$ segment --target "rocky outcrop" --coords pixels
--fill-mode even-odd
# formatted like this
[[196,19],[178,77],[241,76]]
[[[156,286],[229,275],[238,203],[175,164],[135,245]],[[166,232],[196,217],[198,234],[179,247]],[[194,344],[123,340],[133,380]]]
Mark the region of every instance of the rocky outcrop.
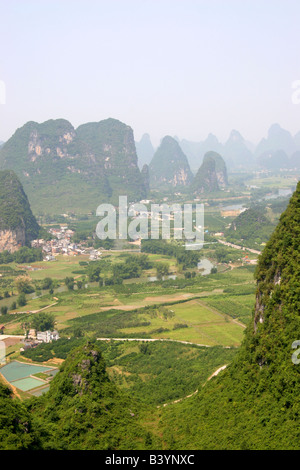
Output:
[[265,317],[265,308],[269,301],[276,286],[280,286],[281,282],[281,274],[280,270],[277,270],[268,285],[268,290],[264,295],[262,291],[258,288],[257,290],[255,303],[254,316],[254,333],[256,333],[258,328],[258,324],[264,323]]
[[7,250],[8,251],[12,253],[18,250],[20,247],[25,245],[26,239],[25,228],[21,228],[13,231],[11,230],[0,230],[0,252]]

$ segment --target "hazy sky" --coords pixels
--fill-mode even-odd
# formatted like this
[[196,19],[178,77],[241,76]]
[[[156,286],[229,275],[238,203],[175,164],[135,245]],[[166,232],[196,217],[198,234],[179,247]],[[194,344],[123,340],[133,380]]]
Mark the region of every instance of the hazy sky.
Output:
[[276,122],[294,134],[300,130],[300,106],[292,103],[292,83],[300,78],[300,0],[36,0],[0,0],[0,82],[6,86],[5,104],[0,104],[0,140],[6,140],[20,127],[30,120],[41,122],[49,119],[66,118],[76,127],[84,122],[99,121],[110,117],[118,119],[133,127],[136,141],[147,131],[156,146],[165,134],[196,141],[204,140],[209,132],[214,133],[222,142],[226,140],[231,130],[236,128],[247,139],[257,142],[266,135],[271,124]]

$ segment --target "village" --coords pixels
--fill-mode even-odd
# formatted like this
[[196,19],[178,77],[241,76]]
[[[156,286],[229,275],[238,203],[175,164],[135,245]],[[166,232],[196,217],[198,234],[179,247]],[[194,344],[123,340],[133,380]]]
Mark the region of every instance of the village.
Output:
[[49,232],[53,237],[52,239],[47,241],[43,239],[36,239],[31,242],[31,246],[34,248],[41,248],[43,252],[43,257],[44,261],[55,261],[55,256],[61,254],[68,256],[88,255],[90,260],[96,260],[100,258],[102,253],[92,247],[88,247],[86,242],[83,241],[79,243],[72,242],[72,238],[75,232],[71,230],[65,224],[59,228],[50,228]]

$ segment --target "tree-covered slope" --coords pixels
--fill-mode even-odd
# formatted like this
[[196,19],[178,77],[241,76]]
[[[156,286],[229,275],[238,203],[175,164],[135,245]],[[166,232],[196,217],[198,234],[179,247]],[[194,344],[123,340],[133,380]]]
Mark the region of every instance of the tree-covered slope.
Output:
[[100,203],[118,200],[119,194],[126,195],[135,201],[146,195],[142,177],[137,164],[137,158],[132,129],[118,120],[109,119],[95,123],[83,124],[76,129],[67,121],[63,119],[45,121],[44,123],[29,122],[19,129],[15,133],[0,149],[0,169],[10,169],[16,172],[22,183],[34,210],[46,213],[61,213],[81,211],[88,212],[97,208]]
[[0,450],[16,450],[33,449],[38,446],[38,440],[35,435],[31,425],[31,419],[30,414],[25,405],[19,400],[13,399],[11,392],[9,388],[0,383]]
[[28,405],[31,412],[33,426],[40,439],[40,448],[45,449],[87,450],[120,449],[140,449],[147,448],[147,442],[151,442],[151,435],[140,425],[140,411],[134,400],[130,399],[111,382],[106,372],[105,363],[98,345],[94,343],[88,343],[75,349],[69,354],[60,371],[52,381],[49,393],[33,401]]
[[265,210],[259,206],[257,207],[252,207],[244,211],[232,222],[230,227],[225,232],[227,240],[234,243],[237,242],[249,247],[255,247],[255,244],[259,245],[263,242],[267,242],[275,227],[274,223],[268,218]]
[[259,259],[256,275],[257,289],[252,320],[246,330],[242,346],[231,364],[217,377],[207,384],[197,396],[167,410],[161,423],[166,441],[173,444],[175,449],[299,449],[300,399],[300,365],[292,361],[292,344],[300,338],[300,182],[293,195],[288,206]]
[[37,237],[40,229],[36,220],[32,213],[27,197],[19,180],[13,171],[0,171],[0,230],[1,232],[9,230],[14,232],[17,231],[22,233],[23,244],[28,243],[33,239]]

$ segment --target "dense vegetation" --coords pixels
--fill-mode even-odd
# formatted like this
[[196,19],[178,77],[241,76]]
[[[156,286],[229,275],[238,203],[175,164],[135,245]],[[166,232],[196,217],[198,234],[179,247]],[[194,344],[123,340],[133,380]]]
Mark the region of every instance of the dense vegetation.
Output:
[[[226,349],[218,346],[210,348],[200,347],[172,342],[138,342],[100,341],[99,347],[105,360],[108,373],[114,383],[119,387],[129,392],[131,397],[142,403],[158,405],[184,397],[193,392],[208,378],[212,371],[231,361],[237,349]],[[66,359],[71,350],[86,343],[86,339],[82,337],[68,339],[62,338],[51,344],[43,343],[36,348],[24,351],[21,355],[36,362],[48,361],[54,358]]]
[[[190,401],[167,410],[163,422],[166,438],[180,448],[221,449],[299,449],[298,430],[300,407],[300,394],[299,365],[292,361],[292,343],[300,337],[299,309],[300,289],[299,281],[300,251],[300,182],[287,209],[282,215],[279,223],[261,255],[256,273],[257,285],[257,302],[253,318],[247,329],[245,339],[240,350],[227,370],[206,386],[204,390]],[[188,414],[190,419],[186,420]]]
[[184,246],[170,243],[164,240],[142,240],[141,251],[145,253],[160,254],[167,255],[171,257],[175,257],[178,264],[181,265],[182,269],[190,268],[194,268],[199,260],[199,253],[196,251],[192,251],[186,250]]
[[220,347],[206,348],[169,342],[157,342],[149,343],[143,342],[133,346],[131,342],[113,342],[100,345],[112,380],[121,388],[128,391],[133,399],[146,404],[159,405],[183,398],[188,395],[195,392],[207,380],[211,373],[221,366],[230,362],[236,353],[236,349],[227,349]]
[[232,223],[230,228],[226,232],[226,238],[229,242],[241,244],[247,247],[254,247],[259,248],[259,245],[268,241],[276,225],[266,216],[266,212],[258,207],[252,207],[241,213]]
[[0,230],[24,231],[24,239],[25,243],[29,243],[33,239],[37,237],[39,233],[39,226],[31,211],[27,197],[20,182],[14,172],[9,170],[0,172]]
[[126,193],[131,200],[138,200],[145,196],[145,190],[142,177],[137,164],[137,158],[132,131],[130,127],[114,119],[109,119],[95,123],[89,123],[79,126],[77,130],[65,119],[55,119],[39,124],[35,122],[29,122],[19,129],[15,133],[0,149],[0,168],[14,170],[23,185],[30,202],[35,211],[46,212],[51,214],[72,211],[80,212],[95,211],[98,205],[111,199],[114,203],[118,203],[118,195]]
[[105,370],[105,363],[98,345],[94,344],[87,344],[72,351],[62,366],[59,374],[54,377],[49,392],[40,398],[32,399],[23,404],[16,400],[12,401],[6,388],[0,388],[0,397],[2,401],[0,409],[6,411],[0,416],[1,422],[1,434],[0,449],[21,448],[70,450],[75,449],[142,449],[152,445],[160,446],[150,432],[145,430],[141,424],[139,407],[114,385],[110,380]]
[[32,263],[36,261],[40,261],[43,260],[42,250],[35,248],[30,248],[25,246],[16,251],[17,252],[12,253],[7,250],[2,251],[0,254],[0,264],[8,264],[14,262],[19,264],[26,263]]
[[30,414],[25,404],[18,400],[13,399],[10,389],[0,383],[0,449],[11,450],[19,450],[35,448],[38,442],[38,438],[36,438],[31,425],[31,419]]

